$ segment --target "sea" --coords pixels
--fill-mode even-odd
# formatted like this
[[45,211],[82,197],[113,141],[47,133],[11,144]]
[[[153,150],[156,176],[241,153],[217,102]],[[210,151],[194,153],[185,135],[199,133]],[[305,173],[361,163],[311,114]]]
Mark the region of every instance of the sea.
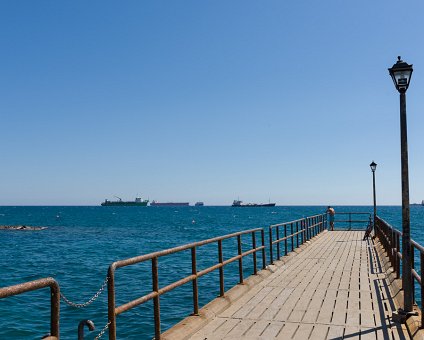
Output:
[[[257,228],[267,228],[272,225],[326,212],[326,206],[278,206],[270,208],[241,208],[206,206],[200,207],[133,207],[67,206],[2,206],[0,210],[0,225],[22,225],[48,227],[39,231],[12,231],[0,230],[0,288],[45,277],[52,277],[59,282],[62,294],[70,301],[77,303],[86,303],[97,293],[105,281],[109,265],[115,261],[170,248],[235,232]],[[50,308],[48,288],[0,300],[0,339],[39,339],[49,332]],[[103,290],[94,301],[84,308],[71,307],[61,300],[60,330],[62,339],[76,339],[78,325],[81,320],[92,320],[96,326],[94,331],[85,330],[85,339],[94,339],[107,323],[107,291]],[[121,305],[146,294],[152,290],[151,263],[148,262],[116,270],[116,304]],[[153,303],[150,301],[117,316],[117,339],[152,339],[154,335]],[[193,312],[192,287],[191,282],[160,297],[162,333]],[[179,254],[159,258],[159,286],[161,287],[191,274],[190,250]],[[199,278],[199,298],[200,308],[219,295],[219,274],[215,271]],[[424,245],[424,206],[411,206],[411,235],[414,240]],[[218,262],[217,244],[200,247],[197,254],[198,271]],[[380,206],[377,214],[396,228],[401,230],[401,206]],[[225,290],[229,289],[239,281],[238,267],[236,262],[225,267]],[[334,206],[336,212],[373,212],[372,206]],[[228,240],[224,245],[224,260],[238,254],[235,240]],[[246,277],[253,273],[253,261],[250,255],[243,263],[243,272]],[[244,240],[243,244],[244,250],[248,249],[250,240]],[[259,253],[257,266],[261,266],[261,257]]]

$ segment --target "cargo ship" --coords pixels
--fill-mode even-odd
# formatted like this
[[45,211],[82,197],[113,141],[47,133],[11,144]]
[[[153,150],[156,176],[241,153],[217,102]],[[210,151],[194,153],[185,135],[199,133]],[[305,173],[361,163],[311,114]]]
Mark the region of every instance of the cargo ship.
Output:
[[243,203],[242,201],[238,200],[234,200],[232,206],[233,207],[273,207],[277,204],[275,203],[263,203],[259,204],[255,203]]
[[150,206],[172,206],[170,207],[179,206],[189,206],[189,202],[158,202],[154,200],[150,203]]
[[204,202],[197,202],[196,201],[195,206],[204,206]]
[[134,201],[123,201],[120,197],[114,196],[119,200],[115,201],[110,201],[107,199],[105,199],[105,201],[101,203],[101,206],[147,206],[149,200],[142,200],[142,198],[138,197],[136,197]]

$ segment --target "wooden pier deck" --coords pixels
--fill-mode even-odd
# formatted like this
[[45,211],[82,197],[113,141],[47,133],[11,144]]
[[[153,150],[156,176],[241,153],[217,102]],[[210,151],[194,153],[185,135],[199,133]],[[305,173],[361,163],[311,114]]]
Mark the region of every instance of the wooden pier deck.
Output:
[[389,283],[372,240],[362,241],[364,231],[334,231],[322,233],[286,258],[265,270],[268,274],[256,281],[249,289],[233,298],[231,289],[226,298],[217,298],[200,311],[200,316],[192,316],[184,320],[163,334],[163,339],[190,339],[194,340],[217,339],[364,339],[410,339],[405,326],[393,323],[390,318],[393,311],[398,308],[392,295]]

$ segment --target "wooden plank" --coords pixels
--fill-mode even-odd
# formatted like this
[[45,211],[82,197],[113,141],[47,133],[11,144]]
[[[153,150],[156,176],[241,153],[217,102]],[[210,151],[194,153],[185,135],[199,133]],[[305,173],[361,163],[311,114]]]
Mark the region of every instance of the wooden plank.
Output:
[[276,339],[286,340],[292,338],[294,334],[297,330],[299,326],[299,324],[295,323],[286,323],[280,332],[277,336]]
[[300,324],[293,338],[293,339],[298,340],[302,340],[309,339],[313,329],[313,325],[311,324]]
[[342,340],[344,335],[344,326],[337,326],[331,325],[329,328],[328,334],[327,337],[328,340]]
[[289,261],[280,267],[276,266],[273,273],[259,285],[233,303],[225,310],[219,313],[205,326],[189,339],[233,339],[253,340],[264,339],[310,339],[314,340],[329,339],[406,339],[405,330],[392,324],[389,318],[393,307],[391,294],[385,285],[386,275],[380,272],[376,258],[377,254],[372,243],[362,241],[363,232],[352,232],[337,231],[324,234],[298,254],[291,256]]

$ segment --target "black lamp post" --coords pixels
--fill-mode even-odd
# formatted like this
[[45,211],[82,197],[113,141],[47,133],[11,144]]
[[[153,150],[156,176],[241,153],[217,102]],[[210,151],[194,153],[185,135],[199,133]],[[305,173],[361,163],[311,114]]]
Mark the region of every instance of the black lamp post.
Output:
[[374,208],[373,221],[373,225],[375,229],[376,215],[376,195],[375,178],[375,172],[377,165],[373,160],[370,166],[373,176],[373,200]]
[[404,292],[404,312],[411,312],[413,304],[412,279],[411,253],[410,238],[410,216],[409,193],[408,157],[407,138],[406,102],[406,92],[408,88],[413,70],[412,66],[401,60],[400,55],[397,61],[389,71],[395,86],[400,94],[400,118],[401,140],[401,166],[402,188],[402,269],[402,284]]

